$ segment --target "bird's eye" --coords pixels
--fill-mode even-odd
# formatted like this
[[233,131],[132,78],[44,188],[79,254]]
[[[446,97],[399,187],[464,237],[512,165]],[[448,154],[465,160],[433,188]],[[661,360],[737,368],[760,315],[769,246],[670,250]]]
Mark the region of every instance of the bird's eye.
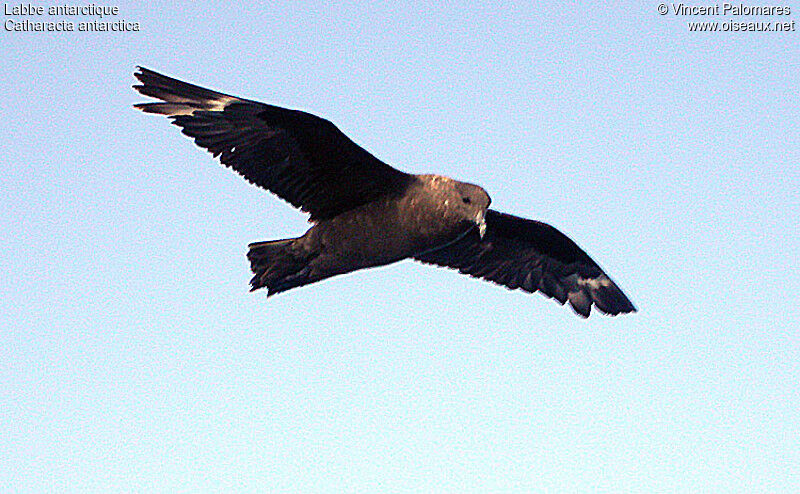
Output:
[[471,203],[471,199],[468,197],[463,197],[462,200],[465,204],[469,204]]

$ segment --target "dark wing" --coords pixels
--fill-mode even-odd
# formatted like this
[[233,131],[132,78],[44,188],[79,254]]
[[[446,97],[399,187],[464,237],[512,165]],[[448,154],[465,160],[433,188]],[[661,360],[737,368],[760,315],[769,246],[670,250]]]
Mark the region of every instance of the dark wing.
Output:
[[166,115],[200,146],[208,150],[224,164],[236,171],[252,183],[271,191],[283,199],[309,213],[312,220],[327,219],[386,195],[401,194],[414,177],[387,165],[353,142],[329,121],[301,111],[286,109],[223,94],[167,77],[140,66],[134,76],[143,84],[132,86],[142,94],[162,101],[134,105],[145,112]]
[[561,232],[546,224],[494,211],[488,210],[486,216],[486,231],[482,239],[479,235],[477,228],[458,241],[445,247],[415,257],[419,261],[453,268],[465,274],[486,279],[513,289],[519,288],[529,292],[539,291],[563,304],[568,300],[575,312],[584,317],[588,317],[593,303],[601,312],[612,315],[636,311],[635,307],[617,286],[585,252]]

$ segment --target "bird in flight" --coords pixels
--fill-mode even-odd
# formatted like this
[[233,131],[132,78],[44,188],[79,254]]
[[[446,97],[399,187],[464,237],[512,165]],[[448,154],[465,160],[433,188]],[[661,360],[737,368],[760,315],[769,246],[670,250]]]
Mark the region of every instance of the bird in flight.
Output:
[[200,146],[255,185],[264,188],[310,215],[311,229],[297,238],[250,243],[247,256],[252,269],[251,291],[266,287],[270,295],[356,270],[389,264],[409,258],[425,263],[442,266],[513,289],[541,293],[571,307],[579,316],[588,317],[593,304],[601,313],[616,315],[637,310],[622,291],[580,247],[553,226],[489,209],[490,197],[482,187],[438,175],[405,173],[386,164],[345,136],[332,122],[314,115],[219,93],[139,67],[134,76],[142,83],[133,86],[139,93],[159,100],[134,105],[143,112],[165,115]]

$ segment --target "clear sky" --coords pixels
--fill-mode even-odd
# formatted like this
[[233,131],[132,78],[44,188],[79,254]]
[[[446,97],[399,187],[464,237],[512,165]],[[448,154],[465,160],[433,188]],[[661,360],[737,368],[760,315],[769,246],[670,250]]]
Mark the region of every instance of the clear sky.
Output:
[[[791,3],[791,15],[753,18],[661,15],[650,1],[607,5],[518,2],[379,7],[378,3],[121,3],[115,19],[140,23],[140,32],[84,33],[2,32],[0,250],[0,492],[491,492],[799,492],[800,484],[799,206],[800,172],[800,32],[688,32],[688,20],[800,21],[800,3]],[[485,186],[496,209],[552,223],[586,249],[632,298],[640,313],[613,318],[595,315],[586,321],[540,295],[516,292],[411,261],[342,276],[276,296],[248,292],[247,243],[303,234],[306,216],[225,169],[162,118],[136,112],[130,105],[145,100],[131,89],[136,64],[228,93],[324,115],[376,156],[405,171],[438,173]]]

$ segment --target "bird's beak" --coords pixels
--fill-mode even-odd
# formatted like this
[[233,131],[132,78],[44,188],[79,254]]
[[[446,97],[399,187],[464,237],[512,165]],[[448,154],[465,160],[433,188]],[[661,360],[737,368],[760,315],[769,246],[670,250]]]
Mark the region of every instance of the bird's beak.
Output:
[[486,231],[485,212],[481,211],[477,215],[475,220],[478,227],[479,234],[481,239],[484,237]]

